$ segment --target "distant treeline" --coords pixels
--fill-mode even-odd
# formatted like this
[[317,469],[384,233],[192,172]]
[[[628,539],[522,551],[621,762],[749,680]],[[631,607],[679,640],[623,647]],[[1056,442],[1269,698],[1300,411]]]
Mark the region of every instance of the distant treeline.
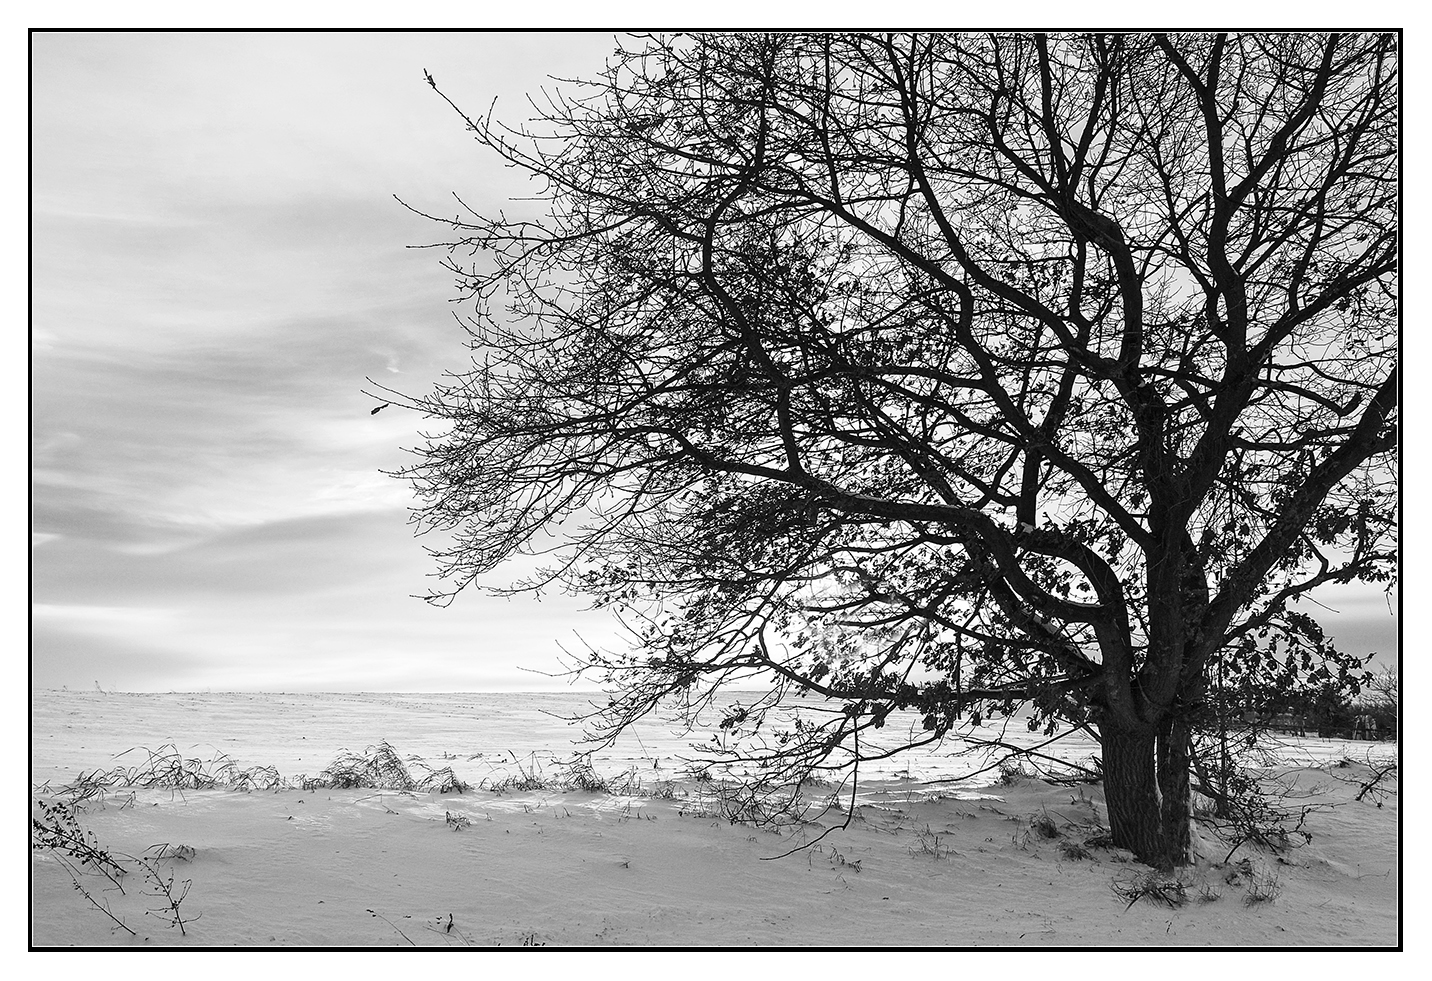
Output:
[[1373,686],[1352,697],[1332,687],[1308,690],[1240,689],[1208,692],[1205,726],[1213,729],[1221,725],[1254,726],[1283,731],[1293,731],[1330,738],[1396,739],[1398,732],[1399,708],[1394,678],[1392,686]]

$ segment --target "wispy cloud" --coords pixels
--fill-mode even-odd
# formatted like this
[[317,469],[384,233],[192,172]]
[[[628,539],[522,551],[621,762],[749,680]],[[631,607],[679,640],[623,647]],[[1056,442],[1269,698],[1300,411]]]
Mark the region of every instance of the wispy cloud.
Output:
[[407,488],[378,472],[404,463],[403,446],[417,443],[418,420],[394,410],[372,417],[363,378],[383,376],[418,394],[467,355],[449,312],[450,279],[431,252],[405,248],[432,240],[437,231],[395,202],[394,193],[427,204],[459,187],[488,204],[524,190],[507,171],[474,157],[461,125],[420,80],[425,67],[486,100],[500,90],[510,98],[541,83],[542,70],[578,73],[599,66],[605,41],[427,35],[103,34],[37,34],[34,40],[34,287],[32,432],[34,659],[36,683],[150,687],[422,687],[506,685],[523,660],[551,661],[556,639],[584,620],[573,602],[534,609],[475,597],[445,612],[418,602],[431,564],[406,525]]

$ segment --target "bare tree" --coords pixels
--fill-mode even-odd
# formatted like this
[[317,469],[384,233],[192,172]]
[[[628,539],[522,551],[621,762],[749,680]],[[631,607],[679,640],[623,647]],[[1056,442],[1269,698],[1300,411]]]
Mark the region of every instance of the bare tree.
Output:
[[746,35],[649,36],[614,54],[602,76],[548,102],[534,132],[463,115],[477,142],[533,176],[548,214],[535,222],[465,213],[450,219],[449,263],[472,305],[473,366],[421,398],[390,397],[445,423],[404,473],[420,492],[419,525],[449,532],[439,602],[518,555],[557,543],[546,573],[512,588],[562,584],[620,611],[636,634],[631,650],[589,653],[586,665],[616,692],[599,722],[611,733],[666,700],[695,706],[721,685],[766,683],[769,697],[724,720],[736,729],[759,726],[763,709],[794,692],[828,698],[839,712],[772,737],[766,762],[791,774],[861,753],[860,735],[902,709],[923,715],[927,743],[972,718],[1034,705],[1037,720],[1087,726],[1100,740],[1113,838],[1153,865],[1181,863],[1188,848],[1190,741],[1210,677],[1250,673],[1355,685],[1357,665],[1289,604],[1320,583],[1387,580],[1395,574],[1396,327],[1398,94],[1395,37],[1385,34]]
[[1375,704],[1388,705],[1396,708],[1400,703],[1400,676],[1397,670],[1390,668],[1383,668],[1370,674],[1364,686],[1369,701]]
[[1384,667],[1371,673],[1363,685],[1361,694],[1355,703],[1355,708],[1371,715],[1375,726],[1376,738],[1392,738],[1400,734],[1400,674],[1395,668]]

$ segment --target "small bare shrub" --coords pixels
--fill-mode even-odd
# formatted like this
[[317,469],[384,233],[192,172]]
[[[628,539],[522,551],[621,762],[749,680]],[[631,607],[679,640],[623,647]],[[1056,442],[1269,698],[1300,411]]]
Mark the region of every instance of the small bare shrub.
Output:
[[1282,888],[1281,882],[1276,874],[1270,871],[1253,872],[1247,879],[1244,904],[1249,906],[1273,902],[1281,892]]
[[[187,934],[185,924],[198,919],[202,914],[186,917],[181,910],[181,904],[188,895],[191,885],[191,880],[183,880],[176,891],[173,873],[166,874],[153,862],[140,859],[140,863],[150,888],[148,895],[159,901],[159,906],[145,910],[145,914],[161,918],[171,927],[177,927],[183,936]],[[188,849],[191,856],[194,850]]]
[[186,915],[180,907],[188,894],[191,883],[187,879],[176,887],[172,873],[167,874],[158,866],[161,860],[191,861],[197,852],[191,846],[162,844],[149,847],[152,855],[140,857],[118,853],[99,847],[92,833],[80,826],[76,817],[76,804],[72,801],[41,801],[38,817],[32,816],[32,847],[50,851],[70,878],[74,887],[90,905],[132,936],[137,935],[112,908],[102,893],[97,896],[85,882],[86,877],[96,874],[103,876],[120,895],[125,895],[124,880],[131,872],[130,866],[138,866],[149,886],[148,895],[158,900],[160,905],[146,910],[144,914],[158,916],[187,935],[185,925],[200,917]]
[[102,875],[123,893],[122,880],[128,870],[107,850],[99,847],[92,833],[78,824],[77,807],[72,801],[41,801],[37,802],[40,813],[39,817],[32,816],[32,847],[51,851],[74,860],[79,866],[89,868]]
[[1127,903],[1126,910],[1141,900],[1156,904],[1178,909],[1187,902],[1187,888],[1181,880],[1156,871],[1147,871],[1115,879],[1111,884],[1114,894]]

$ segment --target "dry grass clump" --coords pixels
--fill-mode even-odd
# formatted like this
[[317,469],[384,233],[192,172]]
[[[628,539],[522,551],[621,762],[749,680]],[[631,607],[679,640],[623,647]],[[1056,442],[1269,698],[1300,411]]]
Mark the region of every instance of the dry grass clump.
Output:
[[288,785],[273,766],[241,767],[222,752],[207,760],[185,756],[172,744],[164,744],[155,749],[140,747],[127,750],[116,759],[141,751],[147,756],[144,762],[128,766],[120,765],[107,770],[82,771],[74,781],[57,790],[52,790],[48,783],[35,789],[39,795],[64,797],[70,805],[82,808],[93,803],[103,806],[110,791],[115,788],[167,789],[176,791],[221,789],[243,791],[283,789]]
[[310,788],[339,789],[359,788],[363,789],[410,790],[414,788],[414,781],[406,766],[391,745],[384,741],[374,747],[370,746],[362,754],[344,750],[313,780]]
[[950,832],[934,832],[927,823],[924,830],[915,832],[916,845],[910,848],[911,855],[924,855],[936,860],[946,859],[955,852],[947,842],[951,836]]
[[1007,760],[999,763],[996,785],[1003,787],[1015,786],[1021,783],[1038,779],[1039,773],[1015,760]]
[[515,792],[529,792],[554,788],[554,782],[545,776],[535,757],[530,757],[527,765],[517,762],[517,773],[491,783],[485,780],[478,786],[497,794],[503,794]]
[[[116,767],[103,776],[104,783],[114,786],[184,790],[233,789],[241,790],[278,789],[284,783],[274,767],[257,767],[241,768],[224,754],[220,753],[208,760],[184,756],[171,742],[154,749],[139,747],[148,756],[144,762],[130,767]],[[120,754],[120,758],[138,750],[132,749]],[[91,777],[100,777],[98,771]]]
[[420,791],[442,794],[462,794],[471,789],[470,785],[456,776],[451,767],[444,767],[437,769],[428,768],[425,764],[418,764],[429,771],[427,775],[417,781],[414,788]]
[[[581,792],[608,794],[613,792],[613,780],[603,777],[596,772],[588,759],[581,759],[569,765],[561,780],[564,789]],[[632,774],[627,774],[629,780]]]
[[[1027,850],[1032,844],[1042,841],[1052,841],[1064,838],[1064,831],[1047,811],[1042,809],[1039,814],[1029,819],[1028,827],[1024,826],[1023,820],[1014,816],[1010,819],[1016,821],[1016,830],[1013,835],[1013,840],[1016,846]],[[1060,842],[1061,850],[1069,857],[1070,848],[1066,846],[1067,839]],[[1087,857],[1087,851],[1082,855],[1077,857]],[[1074,825],[1069,822],[1068,827],[1072,829]]]
[[1245,859],[1228,866],[1224,878],[1225,883],[1232,886],[1241,886],[1245,889],[1244,904],[1249,906],[1273,902],[1282,891],[1282,882],[1274,871],[1255,865],[1251,859]]
[[404,761],[389,743],[381,741],[375,746],[368,746],[362,754],[345,750],[315,778],[301,777],[302,789],[371,789],[413,792],[464,793],[471,789],[470,785],[458,778],[450,767],[432,768],[416,757],[409,757],[408,762],[425,771],[425,775],[415,778]]
[[655,799],[673,799],[681,795],[678,785],[669,780],[656,780],[649,783],[643,780],[636,767],[632,767],[612,777],[606,777],[597,773],[586,758],[567,765],[566,770],[556,779],[556,785],[565,790],[607,794],[613,796]]
[[99,804],[102,808],[112,784],[107,772],[97,769],[88,773],[82,771],[77,779],[57,790],[51,788],[49,781],[34,788],[35,794],[40,797],[63,796],[70,805],[82,810],[89,804]]
[[[222,752],[207,760],[183,754],[171,743],[155,749],[144,747],[128,750],[117,758],[141,751],[147,756],[144,762],[105,770],[82,771],[76,780],[55,792],[48,784],[36,789],[40,795],[62,796],[73,805],[103,804],[109,791],[115,788],[168,789],[182,792],[188,790],[274,791],[292,789],[372,789],[444,794],[468,792],[472,787],[456,775],[451,767],[432,768],[415,756],[405,762],[389,743],[382,741],[360,753],[344,750],[317,776],[300,775],[286,779],[272,766],[241,767]],[[410,770],[409,765],[422,772],[416,777]]]
[[785,827],[807,823],[809,810],[820,805],[813,805],[805,799],[800,785],[788,786],[765,781],[712,780],[698,782],[691,810],[693,816],[722,819],[733,825],[748,825],[779,833]]
[[1126,910],[1141,900],[1174,908],[1182,907],[1187,901],[1188,895],[1186,884],[1178,878],[1156,871],[1146,871],[1116,878],[1111,884],[1112,890],[1117,897],[1127,902]]
[[614,776],[604,776],[596,771],[589,759],[585,758],[562,764],[549,776],[533,755],[525,763],[514,759],[517,772],[493,781],[484,780],[478,788],[498,794],[552,790],[655,799],[673,799],[685,793],[670,780],[658,780],[648,783],[641,778],[635,766]]
[[[1183,869],[1171,875],[1151,870],[1128,874],[1113,881],[1110,888],[1131,907],[1140,900],[1174,908],[1184,905],[1192,898],[1203,904],[1217,902],[1223,895],[1216,884],[1203,877],[1221,866],[1214,866],[1205,870]],[[1251,860],[1245,859],[1235,864],[1223,867],[1222,883],[1244,889],[1243,904],[1250,906],[1273,902],[1282,892],[1282,883],[1274,870],[1257,867]]]
[[1101,782],[1102,777],[1097,759],[1086,764],[1058,761],[1045,758],[1037,762],[1025,756],[1020,755],[1001,760],[997,766],[996,786],[1008,787],[1034,781],[1064,786],[1074,786]]
[[638,797],[650,799],[672,800],[686,796],[686,791],[676,783],[670,780],[656,780],[648,784],[634,774],[630,774],[621,782],[613,784],[610,792],[616,795]]
[[1275,873],[1265,871],[1254,875],[1247,883],[1244,904],[1249,906],[1273,902],[1282,891],[1282,882]]

